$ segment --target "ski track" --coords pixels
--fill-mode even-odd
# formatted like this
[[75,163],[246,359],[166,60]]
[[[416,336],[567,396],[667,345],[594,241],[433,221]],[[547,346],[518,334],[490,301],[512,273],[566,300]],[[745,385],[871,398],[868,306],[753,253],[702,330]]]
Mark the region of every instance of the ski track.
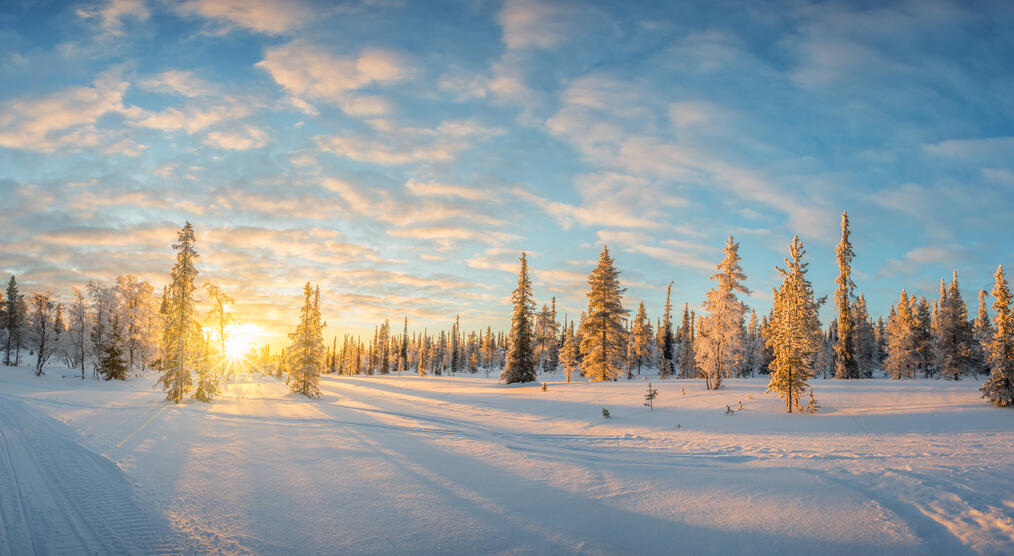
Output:
[[[881,517],[864,527],[906,527],[917,538],[916,545],[885,545],[883,552],[947,554],[1014,554],[1014,469],[995,453],[1011,453],[1010,436],[1000,432],[942,434],[879,433],[875,411],[833,396],[834,412],[855,425],[850,432],[809,433],[808,441],[798,445],[790,433],[675,431],[632,423],[619,427],[549,415],[510,390],[468,394],[454,381],[435,391],[435,381],[395,383],[378,380],[321,378],[322,399],[312,402],[281,394],[279,383],[226,389],[219,406],[198,406],[162,415],[166,406],[133,397],[100,409],[110,415],[126,412],[142,425],[120,440],[106,449],[129,459],[137,445],[166,442],[162,426],[197,409],[208,430],[242,431],[253,425],[283,436],[293,428],[353,439],[401,467],[407,480],[439,489],[474,511],[507,523],[542,541],[543,553],[608,553],[621,547],[599,537],[582,538],[576,529],[553,530],[526,517],[523,506],[482,485],[482,478],[454,477],[413,461],[415,454],[437,466],[450,454],[487,468],[503,456],[569,469],[584,480],[585,492],[555,490],[565,507],[587,505],[591,512],[610,513],[603,500],[642,495],[644,478],[694,469],[717,473],[764,469],[776,477],[802,473],[808,485],[833,484],[850,492]],[[206,529],[200,514],[183,504],[163,516],[145,507],[136,498],[126,476],[114,463],[79,444],[71,429],[33,407],[95,410],[94,404],[31,396],[32,407],[13,397],[0,395],[0,555],[30,553],[61,554],[147,554],[216,551],[230,553],[300,553],[299,544],[247,532]],[[406,551],[386,535],[368,535],[344,547],[355,552],[426,552],[425,544]],[[934,407],[964,408],[970,403],[901,403],[899,411],[922,411]],[[839,541],[824,547],[827,554],[856,552],[865,545]],[[508,552],[530,553],[537,545],[498,540]],[[550,513],[558,507],[548,498],[528,501]],[[207,440],[200,434],[187,436],[185,450]],[[650,551],[651,542],[642,537],[629,546]],[[530,489],[543,478],[516,482],[517,488]],[[598,398],[574,402],[596,409]],[[645,525],[627,525],[650,537]],[[627,475],[626,484],[614,478]]]
[[11,397],[0,396],[0,532],[0,554],[173,554],[186,551],[186,545],[180,543],[165,521],[157,514],[142,507],[134,497],[126,477],[113,463],[77,443],[65,426]]

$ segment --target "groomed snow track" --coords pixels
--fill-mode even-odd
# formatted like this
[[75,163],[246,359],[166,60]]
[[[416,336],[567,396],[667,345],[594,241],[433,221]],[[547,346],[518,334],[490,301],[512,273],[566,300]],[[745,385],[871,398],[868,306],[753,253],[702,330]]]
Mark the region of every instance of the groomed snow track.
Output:
[[82,446],[68,427],[11,397],[0,395],[0,555],[40,554],[164,554],[185,552],[187,548],[179,544],[171,529],[161,516],[145,508],[135,499],[126,476],[112,462]]

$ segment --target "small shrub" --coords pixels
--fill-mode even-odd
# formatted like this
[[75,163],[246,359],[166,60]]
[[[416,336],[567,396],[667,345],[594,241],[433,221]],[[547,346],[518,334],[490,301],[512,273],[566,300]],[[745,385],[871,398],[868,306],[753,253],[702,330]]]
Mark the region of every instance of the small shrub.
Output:
[[607,419],[610,418],[610,413],[608,409],[604,408],[602,408],[602,416]]

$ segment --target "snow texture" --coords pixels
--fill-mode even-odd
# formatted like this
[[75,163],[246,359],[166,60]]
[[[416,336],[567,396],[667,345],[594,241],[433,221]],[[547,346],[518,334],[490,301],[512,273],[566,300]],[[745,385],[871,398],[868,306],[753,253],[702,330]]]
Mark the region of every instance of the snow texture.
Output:
[[358,554],[760,554],[1014,554],[1014,411],[987,406],[978,391],[979,381],[812,380],[821,413],[788,415],[775,393],[763,395],[767,379],[729,379],[722,390],[706,391],[702,380],[652,380],[658,391],[654,412],[643,406],[646,381],[563,383],[558,375],[542,375],[547,391],[538,383],[507,386],[472,376],[321,377],[322,398],[312,400],[290,393],[282,381],[268,377],[227,383],[215,404],[169,404],[151,388],[154,376],[109,383],[70,377],[77,371],[53,369],[37,379],[29,368],[2,368],[0,377],[0,554],[212,552],[276,554],[331,553]]

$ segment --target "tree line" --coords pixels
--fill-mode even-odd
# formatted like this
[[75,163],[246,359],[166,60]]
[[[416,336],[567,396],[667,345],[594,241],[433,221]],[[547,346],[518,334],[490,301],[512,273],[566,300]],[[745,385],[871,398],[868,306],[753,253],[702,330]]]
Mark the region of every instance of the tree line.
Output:
[[[775,267],[783,281],[773,289],[773,308],[760,318],[738,296],[749,295],[737,242],[730,235],[699,313],[684,303],[681,320],[675,324],[669,282],[662,316],[652,324],[642,301],[632,319],[624,305],[619,271],[606,246],[588,277],[587,308],[576,320],[558,322],[555,299],[537,311],[526,253],[522,253],[509,330],[495,333],[491,326],[465,333],[457,317],[448,331],[409,333],[406,317],[400,334],[393,333],[389,319],[376,327],[372,338],[334,337],[329,348],[324,343],[319,288],[306,282],[299,319],[286,348],[273,356],[265,345],[242,362],[262,372],[284,376],[293,391],[311,397],[320,395],[317,378],[326,372],[344,375],[414,373],[422,376],[496,369],[505,384],[536,381],[539,372],[562,372],[568,382],[576,374],[594,382],[639,376],[645,366],[656,368],[659,378],[702,378],[707,389],[720,389],[727,378],[770,374],[769,388],[785,400],[787,411],[797,410],[811,378],[820,375],[846,380],[869,378],[879,369],[892,378],[937,377],[953,379],[985,373],[991,375],[981,391],[991,403],[1002,406],[1014,405],[1014,320],[1004,269],[998,267],[992,292],[978,291],[978,312],[970,319],[955,272],[949,284],[942,280],[939,297],[932,301],[902,293],[886,319],[871,319],[863,293],[857,295],[851,267],[855,255],[847,212],[842,214],[840,240],[834,251],[839,270],[834,293],[834,318],[825,330],[817,314],[827,298],[816,298],[807,274],[806,249],[798,237],[791,239],[783,265]],[[188,222],[178,233],[175,264],[159,300],[150,284],[130,275],[118,277],[115,284],[89,283],[85,292],[76,290],[66,313],[47,291],[23,299],[13,275],[0,305],[0,329],[5,365],[19,365],[21,350],[27,347],[34,356],[37,375],[53,355],[85,375],[86,360],[91,360],[94,376],[123,379],[129,371],[156,368],[167,399],[180,403],[188,393],[202,402],[214,399],[231,364],[225,356],[225,326],[232,320],[225,308],[234,300],[215,285],[206,284],[214,339],[200,323],[197,313],[197,248],[193,226]],[[988,297],[996,317],[990,320]]]

